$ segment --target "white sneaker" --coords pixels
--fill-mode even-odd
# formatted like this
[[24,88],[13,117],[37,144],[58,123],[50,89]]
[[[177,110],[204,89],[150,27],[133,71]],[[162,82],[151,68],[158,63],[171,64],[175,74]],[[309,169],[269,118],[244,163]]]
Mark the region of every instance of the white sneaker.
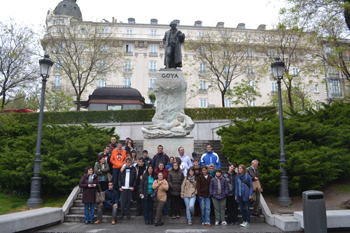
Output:
[[219,224],[219,222],[215,222],[215,226],[218,226]]
[[249,227],[250,225],[247,221],[245,227]]
[[244,220],[242,224],[240,224],[240,226],[245,227],[246,226],[246,222]]
[[221,225],[225,225],[226,227],[227,223],[226,220],[225,222],[224,220],[221,224]]

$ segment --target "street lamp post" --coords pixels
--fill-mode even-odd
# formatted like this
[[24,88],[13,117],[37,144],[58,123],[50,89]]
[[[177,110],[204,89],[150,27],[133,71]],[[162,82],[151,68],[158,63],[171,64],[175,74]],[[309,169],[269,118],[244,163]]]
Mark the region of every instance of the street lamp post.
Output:
[[48,78],[50,73],[51,68],[53,64],[48,55],[45,55],[44,58],[39,60],[40,68],[40,73],[42,77],[42,85],[41,100],[39,117],[39,121],[37,141],[36,151],[34,163],[33,177],[31,179],[31,186],[30,197],[27,202],[27,207],[32,208],[36,208],[42,204],[42,200],[40,196],[41,190],[41,182],[42,178],[38,176],[40,172],[41,154],[41,143],[42,131],[43,117],[44,103],[46,84]]
[[284,69],[284,62],[281,61],[280,58],[275,58],[275,62],[271,64],[271,68],[273,69],[273,73],[274,77],[277,81],[278,87],[279,111],[280,136],[280,165],[281,163],[280,169],[281,173],[282,173],[280,178],[281,182],[280,187],[280,194],[277,201],[280,205],[285,206],[289,206],[292,202],[292,201],[289,196],[288,183],[288,178],[287,173],[283,166],[284,165],[286,165],[285,148],[284,141],[284,137],[283,114],[282,107],[281,84],[281,80],[283,79]]

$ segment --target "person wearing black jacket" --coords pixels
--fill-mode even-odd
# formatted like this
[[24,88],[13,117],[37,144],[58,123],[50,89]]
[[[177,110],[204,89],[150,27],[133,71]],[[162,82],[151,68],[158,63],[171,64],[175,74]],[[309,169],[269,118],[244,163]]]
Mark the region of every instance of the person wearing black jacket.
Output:
[[143,159],[142,157],[138,159],[138,163],[136,166],[137,174],[135,190],[133,192],[133,200],[136,200],[137,202],[136,216],[138,216],[142,215],[142,199],[140,198],[139,191],[140,182],[141,178],[146,171],[146,167],[144,157]]
[[116,139],[117,138],[113,137],[111,139],[111,144],[109,144],[110,149],[109,156],[111,156],[113,150],[116,149],[118,144]]
[[119,175],[118,182],[118,186],[120,187],[121,197],[121,214],[119,218],[122,219],[125,213],[128,220],[130,217],[130,209],[132,194],[132,192],[136,186],[136,176],[137,176],[135,167],[130,164],[132,164],[132,160],[128,157],[126,160],[126,167],[123,172],[122,171]]
[[151,195],[153,182],[154,182],[155,178],[154,179],[155,174],[152,165],[149,165],[146,172],[142,175],[139,188],[139,195],[142,200],[143,198],[143,210],[145,222],[146,225],[150,225],[152,224],[153,210],[153,202],[154,202],[150,195]]
[[161,145],[159,145],[157,149],[158,151],[158,153],[153,157],[152,166],[155,168],[157,168],[159,163],[161,162],[165,165],[164,166],[169,163],[169,157],[164,153],[163,152],[163,146]]
[[149,166],[152,165],[152,161],[153,161],[150,157],[149,159],[148,152],[147,150],[143,150],[142,154],[143,152],[143,157],[145,160],[145,164],[147,168]]
[[117,191],[113,189],[113,182],[111,181],[109,182],[108,183],[108,190],[105,191],[105,201],[99,204],[98,207],[97,216],[97,220],[94,224],[98,224],[102,222],[102,215],[104,210],[107,209],[112,209],[112,225],[116,224],[116,220],[117,210],[119,203],[119,195]]
[[229,190],[229,192],[226,198],[226,206],[228,213],[228,223],[234,225],[239,225],[237,216],[237,212],[238,208],[237,203],[235,199],[235,181],[237,173],[235,171],[236,167],[236,163],[231,163],[229,167],[229,168],[228,172],[224,173],[223,176],[226,180],[228,184]]

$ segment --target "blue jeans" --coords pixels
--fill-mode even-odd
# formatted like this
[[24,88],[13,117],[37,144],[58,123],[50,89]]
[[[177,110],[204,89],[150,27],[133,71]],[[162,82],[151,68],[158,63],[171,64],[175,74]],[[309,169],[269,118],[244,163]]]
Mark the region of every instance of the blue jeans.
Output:
[[184,197],[184,201],[186,206],[186,212],[188,220],[188,222],[192,222],[191,214],[192,216],[194,213],[194,206],[196,199],[196,195],[192,196],[194,197]]
[[84,208],[85,222],[89,221],[92,222],[93,222],[94,216],[95,207],[95,203],[84,203]]
[[237,196],[237,199],[242,216],[244,222],[245,221],[249,223],[250,223],[250,211],[249,206],[250,208],[250,201],[243,201],[243,197],[239,196]]
[[115,190],[119,193],[118,181],[118,177],[120,172],[120,169],[113,168],[113,180],[114,190]]
[[167,194],[167,198],[162,211],[163,213],[163,215],[169,215],[169,207],[168,203],[169,201],[169,197],[168,192],[166,192]]
[[210,197],[202,197],[202,201],[200,202],[201,214],[202,219],[202,223],[210,223],[210,206],[211,202]]
[[143,207],[144,217],[145,221],[152,221],[153,213],[153,201],[149,193],[148,198],[149,199],[144,199],[143,202]]

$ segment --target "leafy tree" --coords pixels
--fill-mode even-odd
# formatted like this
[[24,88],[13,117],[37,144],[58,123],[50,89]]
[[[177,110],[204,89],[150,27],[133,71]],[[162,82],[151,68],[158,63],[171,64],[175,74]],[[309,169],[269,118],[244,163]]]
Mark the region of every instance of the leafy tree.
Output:
[[35,33],[29,28],[18,24],[11,20],[10,22],[4,23],[0,21],[0,94],[1,98],[0,109],[3,109],[6,104],[12,101],[23,98],[23,95],[16,95],[16,90],[25,88],[32,82],[38,79],[38,67],[37,61],[33,61],[35,53]]
[[[285,132],[285,147],[287,163],[286,168],[289,178],[289,189],[292,194],[299,194],[303,191],[313,189],[318,189],[326,185],[339,178],[350,177],[350,173],[347,168],[350,164],[350,147],[348,140],[350,133],[350,104],[336,103],[330,106],[326,105],[318,111],[313,110],[307,111],[303,114],[294,113],[284,120]],[[279,189],[280,177],[279,163],[280,155],[279,126],[279,121],[278,116],[272,116],[259,121],[254,118],[252,118],[245,122],[239,121],[234,121],[234,125],[228,127],[224,127],[217,132],[222,138],[223,147],[222,152],[227,155],[230,161],[239,164],[244,164],[249,166],[251,160],[256,159],[260,162],[259,170],[264,190],[269,193],[278,193]]]
[[[40,176],[43,178],[42,183],[42,192],[49,195],[53,193],[69,193],[73,187],[77,185],[87,166],[93,166],[97,157],[97,153],[103,151],[103,147],[107,144],[112,136],[116,136],[118,141],[118,135],[114,135],[114,128],[108,129],[95,127],[85,124],[80,126],[64,126],[44,125],[43,130],[41,153],[41,171]],[[25,192],[29,193],[30,187],[30,178],[32,178],[37,136],[38,123],[21,124],[17,122],[7,121],[6,126],[0,127],[0,168],[2,172],[0,180],[1,187],[21,192]],[[0,114],[1,117],[8,114]]]
[[228,95],[233,95],[231,96],[236,98],[233,102],[234,104],[239,105],[237,104],[245,105],[248,107],[250,106],[250,102],[256,100],[257,97],[261,97],[261,95],[258,88],[255,84],[257,84],[257,81],[254,82],[254,85],[251,85],[250,81],[248,79],[247,81],[243,80],[240,83],[236,82],[232,89],[232,91],[230,91]]
[[68,95],[67,95],[65,90],[58,90],[48,89],[46,90],[45,101],[45,107],[47,110],[48,111],[53,111],[57,112],[58,111],[68,111],[72,109],[75,106],[73,98]]
[[42,41],[43,48],[48,51],[56,64],[60,74],[67,79],[75,94],[76,98],[77,106],[76,110],[79,111],[80,107],[81,98],[87,87],[98,79],[106,79],[107,74],[113,74],[122,66],[123,56],[124,55],[121,49],[117,38],[115,38],[113,33],[108,33],[104,31],[105,27],[99,24],[92,24],[82,25],[74,23],[67,26],[58,26],[50,28]]
[[[251,36],[247,33],[237,33],[231,29],[223,28],[218,29],[206,30],[200,36],[191,34],[186,41],[185,49],[194,53],[194,62],[190,61],[190,65],[203,81],[212,84],[214,88],[220,91],[221,97],[222,107],[225,107],[225,97],[233,80],[241,75],[249,73],[250,75],[254,75],[254,68],[255,60],[253,56],[251,56],[253,52],[249,42],[251,42]],[[204,88],[200,86],[199,91]]]
[[148,96],[152,104],[154,105],[156,100],[156,96],[155,96],[154,92],[153,92],[148,95]]

